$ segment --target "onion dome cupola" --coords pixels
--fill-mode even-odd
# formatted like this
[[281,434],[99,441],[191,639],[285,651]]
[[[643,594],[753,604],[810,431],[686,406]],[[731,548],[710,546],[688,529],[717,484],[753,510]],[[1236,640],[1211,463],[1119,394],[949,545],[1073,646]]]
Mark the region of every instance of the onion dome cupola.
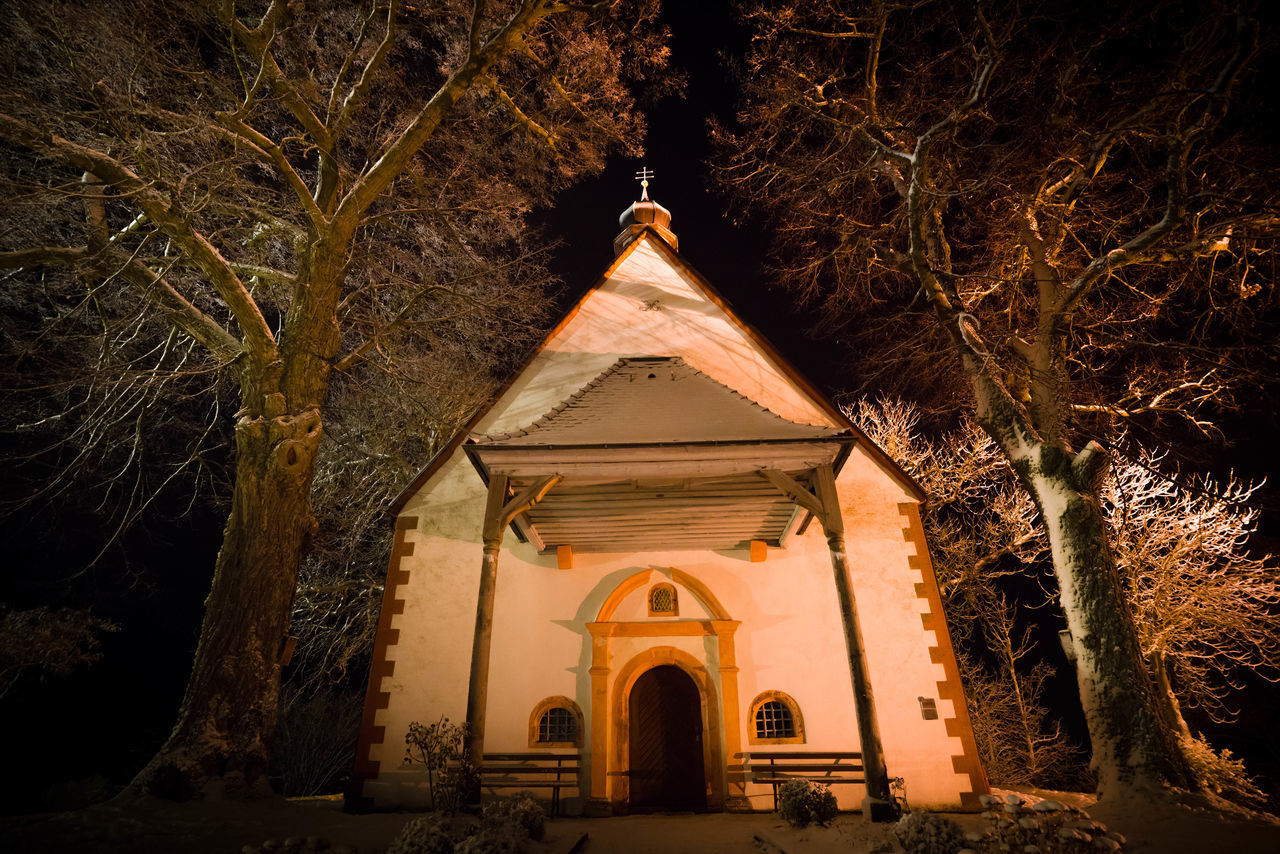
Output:
[[670,229],[671,215],[669,210],[649,198],[647,188],[653,173],[643,168],[636,176],[641,182],[642,192],[641,199],[628,207],[619,217],[619,224],[622,230],[614,240],[615,257],[621,253],[646,227],[651,228],[661,235],[674,249],[678,249],[678,239]]

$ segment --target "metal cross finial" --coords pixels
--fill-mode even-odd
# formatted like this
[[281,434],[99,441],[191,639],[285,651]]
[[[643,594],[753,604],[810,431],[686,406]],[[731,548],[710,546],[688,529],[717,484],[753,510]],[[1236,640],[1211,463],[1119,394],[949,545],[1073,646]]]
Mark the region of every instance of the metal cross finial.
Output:
[[654,173],[643,166],[642,169],[635,174],[636,179],[640,180],[642,191],[641,201],[648,200],[647,189],[649,185],[649,179],[654,177]]

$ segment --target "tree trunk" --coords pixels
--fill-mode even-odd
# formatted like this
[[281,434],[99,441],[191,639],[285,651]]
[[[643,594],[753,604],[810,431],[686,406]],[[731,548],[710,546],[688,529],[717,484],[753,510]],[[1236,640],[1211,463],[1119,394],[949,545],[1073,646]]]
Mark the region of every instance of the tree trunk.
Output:
[[1138,636],[1110,546],[1109,535],[1097,495],[1107,463],[1106,453],[1093,441],[1074,457],[1064,446],[1047,442],[1037,433],[1005,388],[989,375],[987,363],[974,350],[962,359],[975,396],[978,422],[1005,455],[1034,500],[1047,533],[1062,606],[1075,649],[1078,689],[1092,744],[1092,766],[1098,776],[1098,797],[1114,798],[1123,793],[1152,796],[1166,783],[1186,788],[1193,785],[1192,775],[1146,668]]
[[[316,526],[309,498],[322,426],[318,408],[291,415],[242,417],[235,427],[237,451],[233,504],[216,565],[195,660],[175,727],[165,744],[133,782],[131,790],[180,801],[218,790],[230,796],[268,793],[267,774],[268,750],[276,720],[282,653],[296,585],[298,566]],[[283,401],[282,394],[267,395],[267,401]]]
[[1157,691],[1170,727],[1183,739],[1194,738],[1181,711],[1180,704],[1170,682],[1164,654],[1158,650],[1153,650],[1147,657],[1149,669],[1154,679]]
[[1114,796],[1120,791],[1154,793],[1165,783],[1186,787],[1192,783],[1184,757],[1162,712],[1161,702],[1144,665],[1141,649],[1111,550],[1103,514],[1089,481],[1066,451],[1043,443],[1013,464],[1032,490],[1048,534],[1063,609],[1075,647],[1078,685],[1092,743],[1099,797]]

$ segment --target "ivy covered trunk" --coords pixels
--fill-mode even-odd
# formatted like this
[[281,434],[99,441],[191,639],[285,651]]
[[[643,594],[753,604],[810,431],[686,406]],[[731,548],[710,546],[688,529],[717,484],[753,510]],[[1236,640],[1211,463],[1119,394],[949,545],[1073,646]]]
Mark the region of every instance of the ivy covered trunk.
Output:
[[1096,496],[1097,479],[1103,465],[1101,449],[1092,443],[1075,457],[1054,445],[1038,444],[1028,453],[1012,457],[1014,465],[1032,491],[1048,535],[1062,606],[1074,646],[1079,693],[1088,725],[1100,798],[1123,791],[1156,792],[1165,783],[1188,787],[1191,778],[1162,701],[1146,669],[1133,618],[1129,610],[1110,546],[1103,512]]
[[[135,779],[133,789],[177,801],[200,796],[213,784],[229,796],[267,793],[268,745],[275,726],[282,656],[300,561],[315,528],[309,496],[322,427],[318,408],[291,414],[243,416],[235,426],[237,454],[233,504],[218,557],[195,660],[175,726],[165,745]],[[268,402],[284,400],[281,394],[267,395]]]

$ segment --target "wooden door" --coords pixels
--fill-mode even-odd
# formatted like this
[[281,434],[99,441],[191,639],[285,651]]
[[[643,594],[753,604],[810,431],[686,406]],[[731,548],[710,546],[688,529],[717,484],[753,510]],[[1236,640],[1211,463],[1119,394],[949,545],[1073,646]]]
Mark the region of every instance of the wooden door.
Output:
[[678,667],[667,665],[653,668],[642,675],[633,685],[629,700],[629,792],[629,809],[633,812],[661,810],[706,810],[706,794],[701,707],[699,692],[693,680]]

